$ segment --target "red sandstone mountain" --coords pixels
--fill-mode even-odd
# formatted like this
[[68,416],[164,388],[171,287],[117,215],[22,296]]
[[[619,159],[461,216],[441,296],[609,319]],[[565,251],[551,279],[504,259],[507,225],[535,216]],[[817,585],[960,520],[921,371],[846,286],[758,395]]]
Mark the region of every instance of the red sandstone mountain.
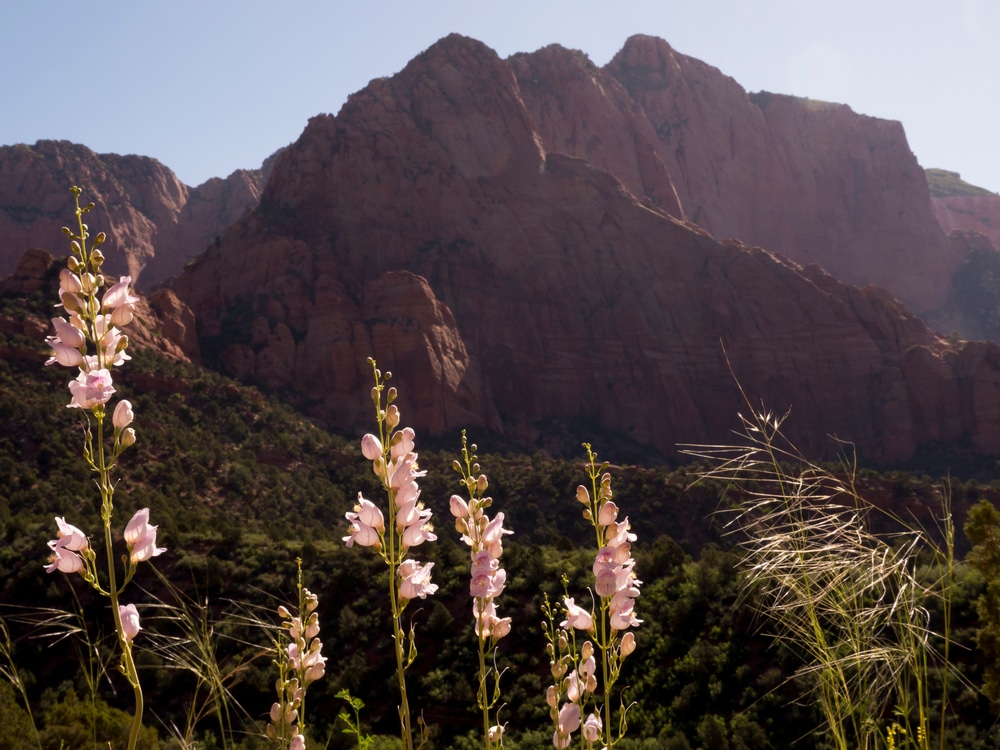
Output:
[[817,263],[848,284],[875,283],[890,290],[914,311],[927,312],[945,304],[952,274],[963,259],[936,223],[924,173],[908,148],[901,124],[855,114],[848,106],[763,93],[750,95],[733,80],[707,64],[675,52],[663,39],[633,36],[605,69],[597,69],[584,54],[553,46],[509,60],[545,149],[584,158],[593,166],[614,174],[635,197],[649,200],[672,215],[694,221],[719,239],[734,238],[778,252],[801,263]]
[[269,163],[261,170],[238,170],[224,180],[215,178],[193,189],[181,183],[169,169],[149,157],[97,154],[84,146],[62,141],[41,141],[33,145],[0,146],[0,276],[11,273],[24,253],[32,247],[41,247],[56,255],[68,254],[61,228],[73,222],[73,203],[68,187],[78,185],[85,189],[83,200],[97,204],[89,217],[89,225],[99,227],[109,235],[107,268],[112,275],[128,274],[145,288],[179,273],[184,263],[211,243],[224,229],[257,203]]
[[480,424],[531,437],[540,419],[585,420],[672,453],[677,443],[725,440],[743,405],[733,380],[774,409],[792,406],[791,435],[814,456],[836,451],[826,434],[852,440],[869,459],[904,459],[923,441],[968,439],[981,451],[1000,452],[1000,349],[991,344],[949,345],[884,291],[845,285],[816,266],[804,268],[769,252],[711,236],[767,237],[773,248],[821,262],[850,279],[879,279],[920,307],[940,303],[955,257],[931,213],[927,188],[898,124],[860,117],[846,108],[766,96],[751,99],[731,80],[653,39],[634,37],[604,71],[579,54],[553,47],[505,61],[479,42],[453,35],[436,44],[392,78],[375,80],[333,116],[318,116],[277,160],[258,207],[235,224],[172,283],[172,289],[196,312],[204,351],[233,372],[294,394],[313,414],[344,427],[370,422],[368,355],[396,373],[407,423],[434,430]]

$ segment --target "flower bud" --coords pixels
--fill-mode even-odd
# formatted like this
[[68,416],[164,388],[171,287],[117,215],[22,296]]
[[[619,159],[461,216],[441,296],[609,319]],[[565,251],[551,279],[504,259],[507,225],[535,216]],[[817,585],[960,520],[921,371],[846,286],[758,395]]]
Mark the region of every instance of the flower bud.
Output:
[[590,496],[588,491],[583,485],[579,485],[576,492],[576,498],[579,503],[586,505],[590,505]]
[[374,435],[369,433],[363,436],[361,444],[362,452],[365,458],[370,461],[374,461],[380,459],[383,453],[383,447],[380,440]]
[[624,634],[621,641],[620,652],[622,659],[634,652],[636,645],[635,637],[633,632],[629,631]]
[[138,612],[134,604],[119,605],[119,615],[121,623],[122,635],[126,642],[131,642],[141,629]]
[[121,400],[116,406],[113,415],[113,424],[116,430],[121,430],[130,425],[134,419],[134,415],[131,404],[128,400]]
[[488,480],[485,474],[480,474],[477,480],[477,489],[479,494],[482,495],[486,490],[488,486]]
[[546,701],[549,706],[553,708],[556,708],[558,701],[558,694],[554,685],[549,685],[546,692]]
[[91,260],[95,267],[99,267],[104,262],[104,258],[103,253],[99,250],[95,248],[91,254]]
[[394,405],[390,405],[386,411],[386,422],[389,430],[394,430],[400,421],[400,413],[398,408]]
[[106,240],[107,237],[104,231],[98,233],[94,240],[94,245],[97,246],[103,244]]
[[394,387],[390,387],[387,392],[387,403],[389,404],[393,403],[396,399],[398,394],[397,393],[397,389]]
[[136,434],[134,429],[130,427],[121,432],[120,442],[122,447],[126,448],[135,444],[136,440]]

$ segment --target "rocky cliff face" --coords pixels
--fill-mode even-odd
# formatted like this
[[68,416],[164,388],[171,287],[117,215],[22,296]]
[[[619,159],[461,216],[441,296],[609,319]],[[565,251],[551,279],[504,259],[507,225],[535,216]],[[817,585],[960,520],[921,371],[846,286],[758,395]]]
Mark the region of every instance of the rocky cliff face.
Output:
[[149,157],[97,154],[84,146],[62,141],[40,141],[33,146],[19,145],[0,148],[0,275],[12,273],[18,260],[31,247],[41,247],[57,255],[64,255],[61,227],[73,223],[73,203],[68,189],[75,184],[84,189],[83,200],[97,204],[88,218],[90,226],[99,227],[109,235],[107,268],[111,274],[129,275],[145,289],[177,273],[189,259],[202,250],[257,201],[266,175],[263,171],[237,171],[224,180],[215,178],[193,189],[181,183],[169,169]]
[[983,235],[991,241],[994,247],[1000,248],[1000,196],[960,196],[936,197],[931,200],[935,216],[944,230],[949,233],[954,231],[973,232]]
[[925,175],[907,145],[901,123],[857,115],[848,106],[762,93],[749,96],[736,82],[705,63],[677,53],[664,40],[640,36],[630,38],[606,69],[642,108],[658,137],[657,153],[673,179],[685,215],[720,239],[735,238],[779,252],[800,263],[816,263],[847,283],[883,285],[917,313],[935,309],[945,303],[951,274],[961,262],[933,217]]
[[[764,230],[787,219],[793,228],[770,228],[782,237],[828,237],[794,213],[829,195],[837,200],[812,205],[814,219],[845,227],[853,215],[863,228],[845,230],[870,253],[883,253],[882,270],[911,258],[895,241],[939,240],[917,217],[915,231],[894,216],[875,227],[878,212],[919,211],[889,192],[893,184],[923,200],[899,126],[781,99],[755,104],[734,84],[702,64],[678,56],[657,40],[632,40],[605,72],[594,69],[577,54],[553,47],[505,62],[479,42],[453,35],[431,47],[393,78],[374,81],[333,116],[318,116],[278,159],[257,209],[235,224],[172,283],[171,289],[196,312],[205,353],[231,371],[292,392],[317,416],[344,427],[370,422],[368,355],[397,374],[408,424],[432,430],[479,424],[531,438],[540,419],[584,420],[672,454],[677,443],[725,440],[743,405],[734,374],[753,402],[792,410],[791,436],[813,456],[837,451],[827,434],[854,441],[867,459],[905,459],[920,442],[968,438],[982,451],[1000,452],[1000,349],[990,344],[949,345],[881,289],[848,287],[815,265],[807,268],[739,242],[721,243],[711,236]],[[915,298],[929,300],[938,289],[906,264],[896,269]],[[834,246],[801,245],[836,263],[848,240]],[[735,205],[749,206],[751,217],[738,219]],[[796,199],[793,177],[807,182]],[[833,185],[820,185],[826,167]],[[797,141],[779,145],[779,133]]]

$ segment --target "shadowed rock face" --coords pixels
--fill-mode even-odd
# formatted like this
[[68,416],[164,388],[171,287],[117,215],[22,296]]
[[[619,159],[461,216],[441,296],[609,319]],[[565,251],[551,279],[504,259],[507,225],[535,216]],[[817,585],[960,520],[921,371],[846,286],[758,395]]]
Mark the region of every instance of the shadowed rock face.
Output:
[[[711,169],[693,161],[699,148],[710,158],[720,139],[667,128],[657,109],[670,82],[657,69],[669,48],[657,40],[632,39],[607,72],[594,69],[578,54],[552,47],[505,62],[479,42],[453,35],[434,45],[393,78],[377,80],[350,98],[337,116],[317,116],[276,162],[257,209],[235,224],[170,285],[195,312],[204,350],[232,372],[293,392],[316,416],[343,427],[361,427],[370,422],[368,355],[396,374],[406,422],[424,430],[486,425],[530,438],[539,419],[585,420],[672,454],[677,443],[727,440],[744,405],[734,375],[752,402],[793,411],[789,433],[812,456],[837,452],[828,434],[854,441],[863,455],[878,460],[906,458],[923,441],[969,438],[981,451],[1000,451],[1000,349],[990,344],[949,345],[882,289],[848,287],[816,266],[805,267],[737,241],[721,243],[694,220],[724,235],[736,224],[736,167],[717,170],[720,191],[733,200],[708,200]],[[716,115],[737,99],[750,120],[718,126],[734,140],[760,138],[747,152],[772,184],[754,184],[757,193],[792,196],[792,182],[778,179],[835,163],[834,121],[854,131],[869,160],[833,174],[834,188],[815,185],[814,196],[838,191],[855,197],[853,183],[879,187],[895,158],[874,156],[883,147],[917,169],[898,127],[835,108],[824,131],[813,126],[822,115],[788,99],[760,108],[713,69],[670,52],[682,89],[704,91],[718,85]],[[789,162],[805,145],[777,147],[779,131],[810,139],[821,155],[808,165]],[[792,211],[757,197],[743,201],[771,211],[776,220]],[[842,202],[828,207],[833,225],[846,224]],[[885,196],[881,205],[891,213],[904,204]]]
[[75,208],[68,188],[75,184],[83,189],[82,200],[96,203],[86,222],[108,234],[106,267],[110,275],[129,275],[145,289],[180,272],[183,265],[258,201],[267,170],[237,171],[224,180],[215,178],[193,189],[185,185],[166,167],[149,157],[97,154],[85,147],[64,141],[40,141],[33,146],[20,145],[0,147],[0,234],[4,239],[0,247],[0,276],[12,272],[19,258],[31,247],[41,247],[58,256],[69,253],[61,227],[73,225]]

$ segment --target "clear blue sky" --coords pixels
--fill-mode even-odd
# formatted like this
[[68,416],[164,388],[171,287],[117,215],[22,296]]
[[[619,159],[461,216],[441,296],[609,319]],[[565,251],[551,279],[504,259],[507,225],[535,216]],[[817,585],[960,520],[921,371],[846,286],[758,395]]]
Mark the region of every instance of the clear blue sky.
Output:
[[22,0],[5,4],[0,25],[0,145],[66,138],[101,152],[135,153],[158,158],[190,186],[240,168],[256,168],[271,152],[295,140],[312,114],[337,112],[347,96],[375,77],[391,75],[442,36],[455,31],[479,39],[504,56],[556,43],[585,51],[597,65],[604,65],[633,33],[661,36],[677,50],[713,65],[751,91],[766,90],[846,103],[859,113],[901,121],[921,166],[958,170],[967,181],[1000,193],[1000,150],[996,146],[1000,121],[1000,0],[544,0],[493,2],[478,0],[174,0],[166,3],[143,0]]

